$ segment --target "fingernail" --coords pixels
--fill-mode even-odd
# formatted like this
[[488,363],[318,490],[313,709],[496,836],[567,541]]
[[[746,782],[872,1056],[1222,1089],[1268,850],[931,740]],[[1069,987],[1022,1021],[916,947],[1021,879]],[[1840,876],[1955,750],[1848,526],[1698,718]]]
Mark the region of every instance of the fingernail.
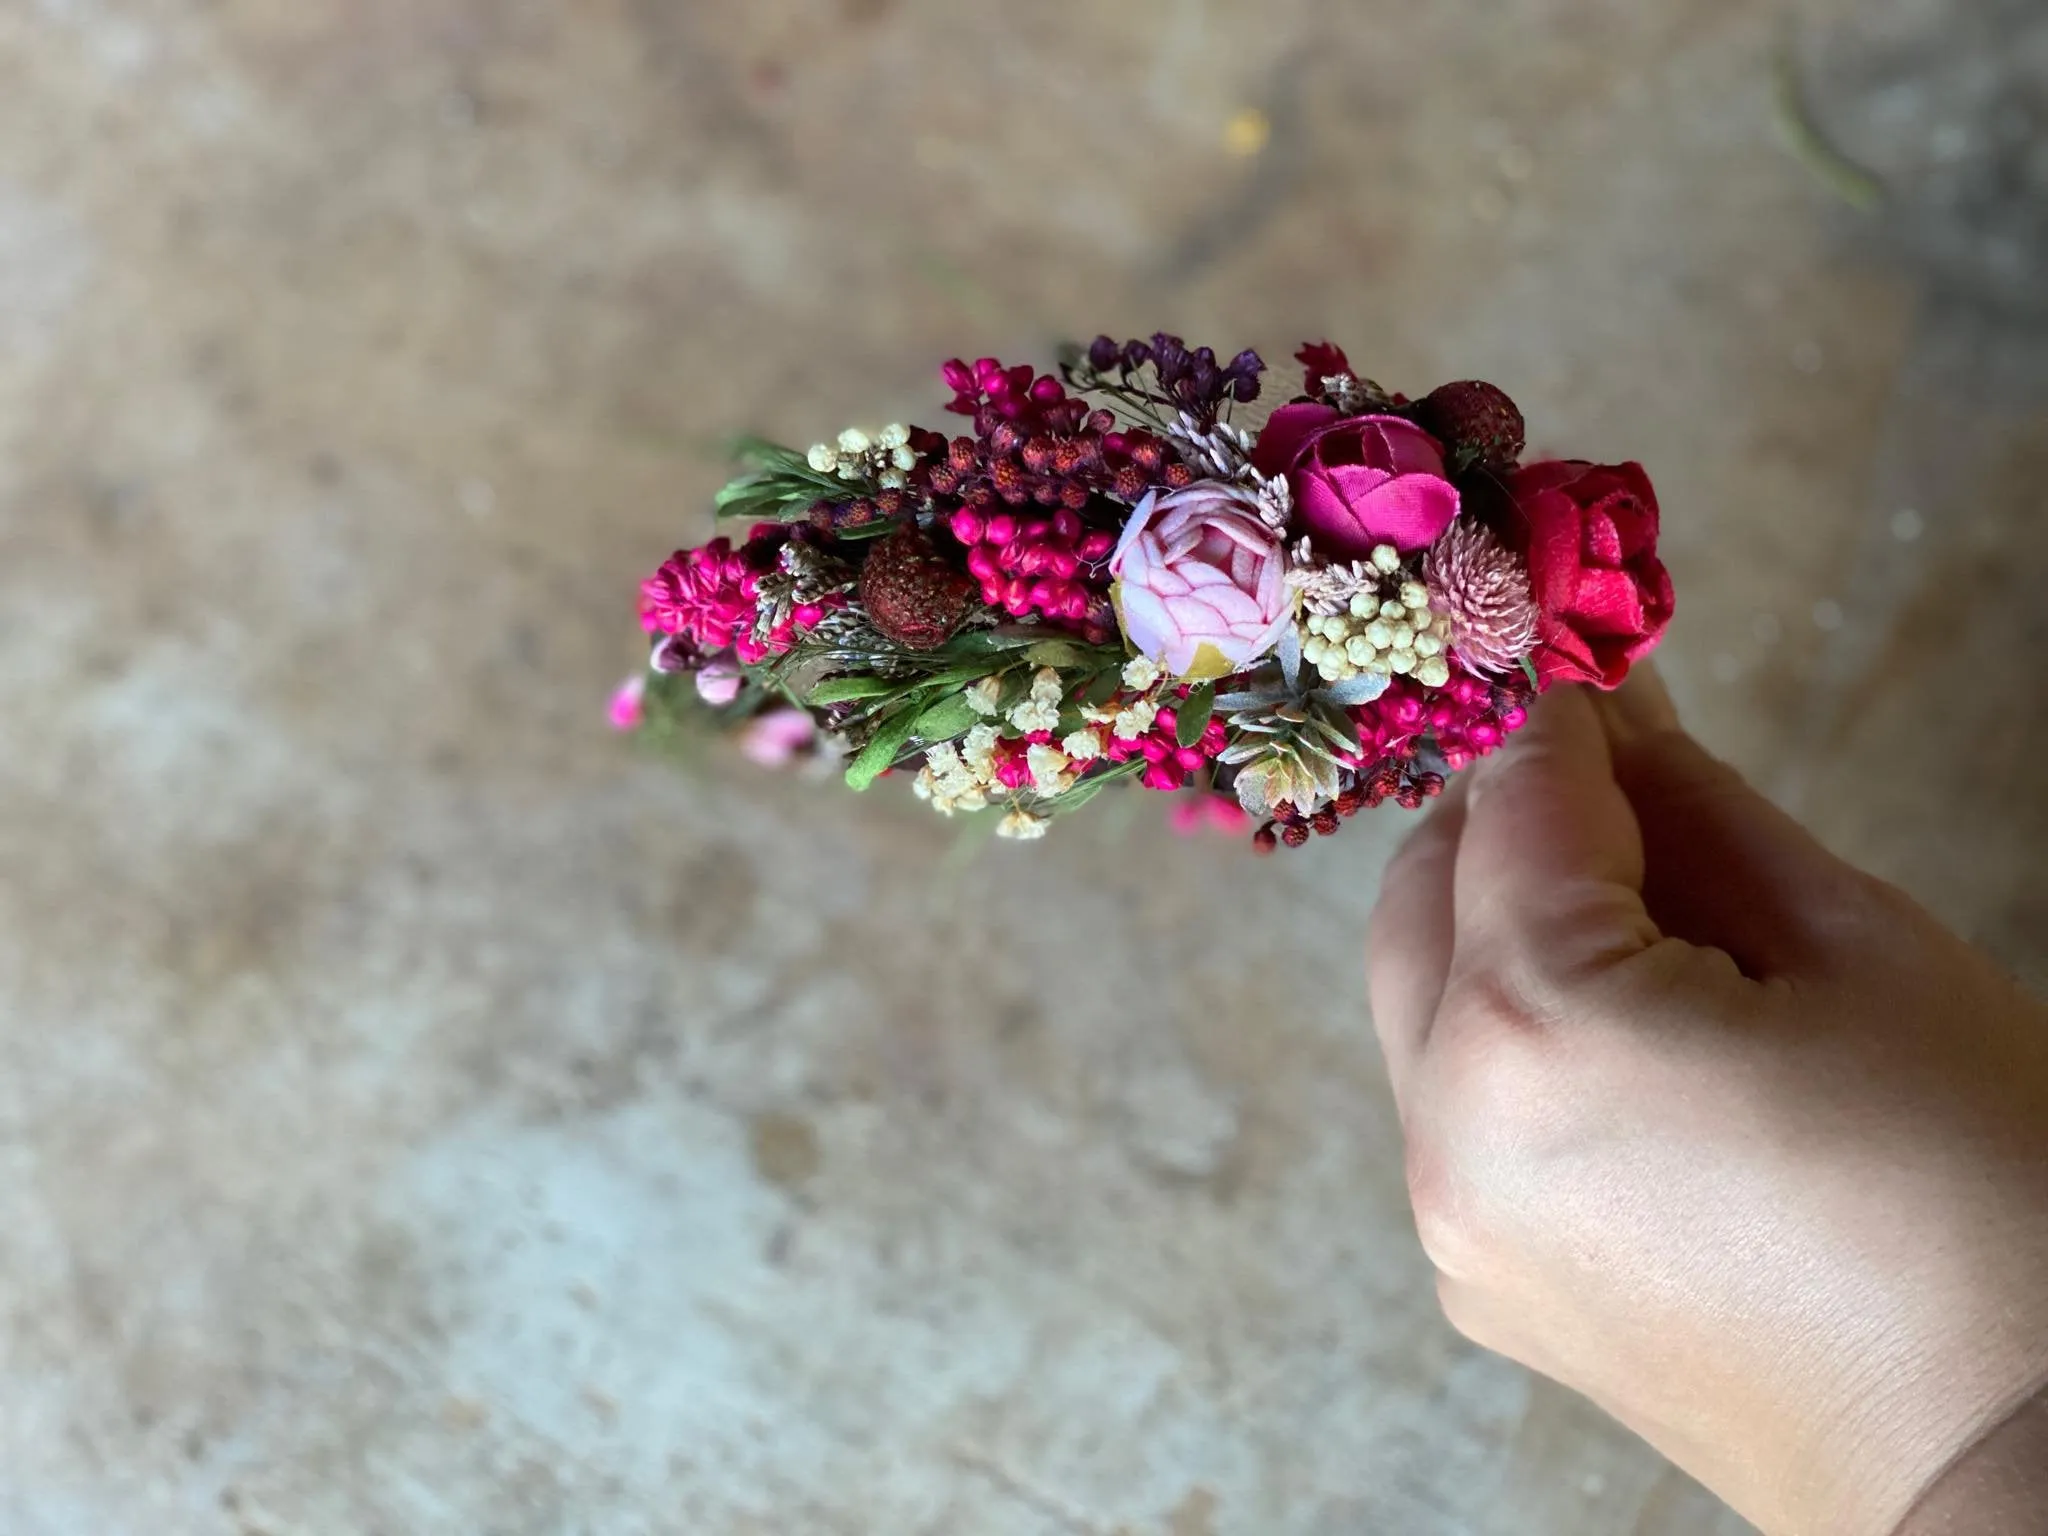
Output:
[[1600,696],[1598,702],[1614,736],[1642,737],[1680,729],[1680,719],[1669,692],[1654,665],[1645,661],[1635,667],[1619,689]]

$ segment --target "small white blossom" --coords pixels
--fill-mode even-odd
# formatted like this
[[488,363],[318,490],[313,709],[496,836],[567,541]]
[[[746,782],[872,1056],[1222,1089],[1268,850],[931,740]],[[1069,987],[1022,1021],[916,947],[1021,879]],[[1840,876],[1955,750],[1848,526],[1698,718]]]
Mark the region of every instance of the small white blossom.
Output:
[[1020,808],[1010,812],[997,827],[997,836],[1019,840],[1033,840],[1043,837],[1050,826],[1047,819],[1031,815]]
[[1061,749],[1072,761],[1083,763],[1094,760],[1103,754],[1104,744],[1100,731],[1084,728],[1068,735],[1061,743]]
[[1056,730],[1059,719],[1059,712],[1056,704],[1044,702],[1035,697],[1018,704],[1009,713],[1009,721],[1019,730],[1027,734]]
[[1149,700],[1141,699],[1131,704],[1114,717],[1112,728],[1116,736],[1123,739],[1134,739],[1144,736],[1152,727],[1157,715],[1157,706]]
[[1128,662],[1122,670],[1122,679],[1126,687],[1141,693],[1151,688],[1161,677],[1161,668],[1149,657],[1139,656]]
[[1029,747],[1026,760],[1035,788],[1041,794],[1049,797],[1059,795],[1072,785],[1074,776],[1070,771],[1070,760],[1064,752],[1049,745],[1035,744]]
[[995,748],[1000,736],[996,726],[984,724],[971,728],[962,739],[959,755],[969,769],[980,778],[993,778]]
[[1057,705],[1062,694],[1062,681],[1059,673],[1054,668],[1044,667],[1035,673],[1029,696],[1035,702]]
[[977,811],[985,808],[991,800],[1004,798],[1008,792],[994,776],[993,746],[997,736],[993,726],[977,726],[958,748],[952,743],[938,743],[927,749],[925,762],[914,784],[914,792],[941,814],[951,816],[957,811]]
[[872,481],[885,489],[903,489],[908,483],[908,472],[916,468],[920,457],[909,444],[910,429],[901,423],[892,423],[871,434],[858,427],[850,427],[839,434],[835,444],[823,443],[812,446],[806,460],[815,472],[835,474],[844,481],[855,483]]
[[998,711],[1002,682],[1000,676],[991,676],[979,680],[965,690],[965,696],[969,704],[979,715],[994,717]]

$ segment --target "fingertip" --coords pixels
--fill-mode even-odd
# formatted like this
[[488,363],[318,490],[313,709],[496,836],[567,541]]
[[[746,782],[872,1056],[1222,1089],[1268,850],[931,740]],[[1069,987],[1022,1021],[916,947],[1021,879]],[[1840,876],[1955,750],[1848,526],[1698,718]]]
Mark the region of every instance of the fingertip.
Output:
[[1472,808],[1502,798],[1532,802],[1528,810],[1518,807],[1516,815],[1530,815],[1537,804],[1571,797],[1581,787],[1611,781],[1612,763],[1606,731],[1586,688],[1571,686],[1554,689],[1531,703],[1527,724],[1507,737],[1498,749],[1468,770]]

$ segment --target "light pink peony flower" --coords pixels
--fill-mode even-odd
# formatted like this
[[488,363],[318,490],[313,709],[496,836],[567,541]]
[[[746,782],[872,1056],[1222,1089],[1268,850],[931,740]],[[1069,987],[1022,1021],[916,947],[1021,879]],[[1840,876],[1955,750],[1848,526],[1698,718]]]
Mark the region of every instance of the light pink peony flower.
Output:
[[1293,603],[1285,582],[1286,560],[1279,536],[1259,519],[1256,504],[1238,489],[1218,481],[1202,481],[1172,492],[1149,492],[1133,511],[1111,560],[1119,612],[1129,644],[1179,678],[1214,679],[1238,671],[1272,649],[1293,617]]
[[1364,559],[1376,545],[1388,544],[1405,553],[1429,546],[1459,514],[1460,494],[1447,478],[1442,446],[1432,435],[1400,416],[1344,417],[1331,407],[1302,402],[1276,410],[1262,432],[1252,455],[1255,466],[1268,475],[1286,474],[1294,497],[1298,530],[1311,536],[1316,553],[1334,560]]

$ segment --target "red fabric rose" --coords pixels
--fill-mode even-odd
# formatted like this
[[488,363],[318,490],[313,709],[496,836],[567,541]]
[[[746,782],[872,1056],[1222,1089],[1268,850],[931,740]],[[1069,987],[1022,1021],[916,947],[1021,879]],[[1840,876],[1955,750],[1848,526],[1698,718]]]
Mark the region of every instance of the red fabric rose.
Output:
[[1675,608],[1672,580],[1656,553],[1660,511],[1651,482],[1639,463],[1605,466],[1578,461],[1549,461],[1521,468],[1507,482],[1512,505],[1501,534],[1525,558],[1539,615],[1539,642],[1532,658],[1542,687],[1559,682],[1589,682],[1607,690],[1618,686],[1634,662],[1656,647]]

